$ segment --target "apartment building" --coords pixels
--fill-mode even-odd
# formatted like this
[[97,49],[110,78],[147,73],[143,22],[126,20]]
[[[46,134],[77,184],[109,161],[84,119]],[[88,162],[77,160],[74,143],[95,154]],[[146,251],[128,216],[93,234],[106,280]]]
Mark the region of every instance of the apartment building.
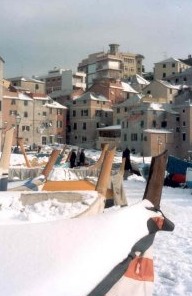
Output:
[[155,81],[151,81],[150,84],[149,84],[143,88],[142,93],[145,95],[147,95],[153,99],[163,98],[167,100],[165,101],[172,104],[174,101],[174,99],[178,92],[180,88],[180,86],[174,85],[166,81],[162,80],[153,80]]
[[138,93],[135,89],[132,88],[129,84],[122,81],[118,79],[119,80],[112,78],[102,78],[104,79],[100,79],[94,80],[93,84],[89,89],[90,92],[94,92],[94,93],[103,95],[105,97],[110,101],[111,101],[111,104],[116,104],[122,102],[126,100],[132,96]]
[[79,145],[85,148],[96,148],[96,128],[112,125],[113,115],[113,111],[111,107],[110,101],[106,98],[100,95],[96,95],[95,93],[87,92],[79,97],[73,100],[70,107],[70,124],[71,128],[70,133],[70,143],[73,145]]
[[41,145],[59,143],[65,143],[66,139],[66,107],[59,104],[60,103],[55,102],[48,96],[43,94],[19,92],[17,91],[11,91],[5,88],[3,90],[2,111],[3,109],[3,121],[7,123],[5,128],[7,129],[13,126],[17,127],[16,116],[19,115],[21,119],[18,129],[18,136],[17,134],[17,130],[16,128],[13,141],[13,145],[16,145],[17,141],[17,136],[22,137],[25,145],[31,145],[35,143],[37,145]]
[[128,145],[132,153],[138,153],[144,156],[153,156],[158,154],[164,150],[164,149],[168,149],[171,154],[173,152],[174,134],[172,129],[174,125],[177,112],[171,109],[169,104],[161,104],[157,102],[148,102],[143,99],[141,100],[138,106],[133,107],[121,121],[121,145],[123,149]]
[[63,103],[66,96],[70,96],[71,93],[75,90],[82,89],[80,90],[85,90],[86,86],[85,82],[86,74],[82,72],[77,72],[73,73],[73,71],[55,67],[53,70],[48,71],[48,74],[40,76],[37,76],[39,80],[43,81],[45,84],[45,90],[46,94],[47,94],[56,101]]
[[185,63],[178,59],[172,57],[159,62],[158,62],[154,64],[154,79],[158,80],[165,79],[166,79],[166,77],[173,75],[177,73],[180,73],[191,67],[191,66]]
[[45,84],[44,82],[33,78],[29,78],[25,76],[18,76],[20,77],[7,78],[7,80],[11,82],[11,85],[16,89],[20,91],[26,91],[34,93],[40,93],[45,94]]
[[78,65],[78,71],[86,73],[86,86],[88,90],[93,83],[95,79],[109,78],[113,78],[118,79],[127,78],[136,74],[142,75],[143,67],[143,62],[144,56],[140,54],[136,54],[127,52],[119,52],[119,44],[109,44],[109,51],[104,53],[104,51],[91,54],[85,59],[82,60]]

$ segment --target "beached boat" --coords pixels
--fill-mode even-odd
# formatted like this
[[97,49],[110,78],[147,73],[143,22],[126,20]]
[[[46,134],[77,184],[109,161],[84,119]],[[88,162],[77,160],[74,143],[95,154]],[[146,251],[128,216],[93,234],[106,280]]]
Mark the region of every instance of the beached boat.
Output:
[[[63,219],[41,223],[31,223],[21,222],[17,224],[2,224],[0,228],[0,242],[1,246],[0,259],[2,263],[0,271],[0,286],[2,291],[6,291],[6,295],[21,295],[53,295],[57,296],[64,295],[87,295],[91,296],[106,295],[133,295],[132,291],[137,295],[144,295],[143,290],[147,291],[148,295],[152,295],[154,276],[152,247],[156,232],[160,230],[173,230],[174,226],[159,210],[163,183],[166,155],[164,154],[152,160],[145,192],[142,201],[129,207],[118,208],[114,211],[108,211],[100,215],[70,219]],[[116,246],[110,251],[112,245]]]
[[185,187],[186,183],[186,176],[187,170],[188,168],[192,168],[192,162],[181,159],[172,155],[169,155],[168,158],[166,169],[167,177],[166,175],[165,181],[165,185],[173,187]]

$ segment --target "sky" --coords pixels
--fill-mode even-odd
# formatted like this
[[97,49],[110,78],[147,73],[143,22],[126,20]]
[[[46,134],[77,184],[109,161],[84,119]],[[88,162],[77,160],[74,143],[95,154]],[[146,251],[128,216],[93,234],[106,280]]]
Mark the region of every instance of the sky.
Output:
[[55,67],[60,67],[76,71],[79,62],[91,53],[102,51],[108,51],[110,43],[118,43],[120,46],[119,50],[125,52],[139,53],[145,57],[144,64],[146,71],[152,71],[155,63],[170,57],[181,58],[185,58],[192,53],[191,29],[192,23],[191,15],[192,5],[192,0],[172,0],[168,1],[156,0],[140,0],[136,1],[124,0],[81,0],[48,0],[44,1],[34,0],[1,0],[1,7],[0,30],[0,56],[5,60],[4,71],[4,76],[7,78],[23,75],[31,77],[33,75],[43,75]]
[[[139,212],[140,218],[137,223],[143,222],[143,211],[140,206],[146,185],[146,181],[141,176],[133,175],[123,182],[128,205],[121,210],[117,207],[106,210],[104,214],[96,215],[95,217],[71,219],[66,216],[62,206],[54,202],[42,203],[30,208],[24,207],[18,202],[19,192],[1,192],[0,197],[1,208],[0,213],[0,241],[1,245],[0,258],[1,262],[0,269],[0,290],[4,296],[47,295],[62,296],[60,295],[77,296],[88,295],[80,292],[87,288],[91,281],[86,280],[93,276],[94,281],[96,273],[101,278],[103,270],[107,269],[114,260],[118,260],[123,253],[127,253],[129,244],[137,233],[133,227]],[[154,267],[155,275],[153,296],[192,296],[191,280],[192,276],[192,232],[191,228],[192,220],[192,206],[191,189],[163,187],[162,192],[161,209],[166,217],[170,219],[175,225],[173,232],[160,231],[156,235],[153,246],[154,252]],[[25,165],[24,156],[17,154],[11,154],[11,165]],[[86,150],[86,154],[94,160],[98,159],[99,151]],[[57,180],[61,179],[60,168],[54,168],[54,179],[58,172]],[[114,161],[119,163],[122,154],[118,153]],[[102,250],[99,258],[95,255],[100,249],[101,240],[102,242]],[[94,272],[89,272],[85,277],[85,272],[94,266]],[[84,272],[78,272],[82,265],[83,264]],[[65,279],[71,275],[69,282]],[[69,286],[72,277],[72,287]],[[62,260],[66,260],[64,265]],[[78,251],[81,247],[82,252]],[[137,228],[139,233],[141,229]],[[73,231],[69,231],[72,227]]]

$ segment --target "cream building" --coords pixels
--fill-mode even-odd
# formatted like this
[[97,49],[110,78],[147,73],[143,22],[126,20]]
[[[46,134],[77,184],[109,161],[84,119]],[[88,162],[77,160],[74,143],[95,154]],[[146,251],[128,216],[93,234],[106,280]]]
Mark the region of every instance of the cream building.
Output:
[[180,88],[180,86],[176,85],[172,85],[172,84],[166,81],[162,80],[155,80],[153,81],[145,87],[143,88],[142,93],[147,96],[151,97],[151,101],[153,101],[153,99],[157,99],[162,98],[166,99],[166,102],[169,103],[174,103],[174,99],[178,92]]
[[166,77],[173,75],[177,73],[180,73],[184,71],[189,68],[190,68],[190,66],[179,60],[171,57],[171,58],[163,60],[163,61],[155,63],[154,66],[154,79],[159,79],[157,80],[166,79]]
[[119,52],[119,44],[109,44],[109,48],[110,48],[108,52],[104,52],[104,51],[91,54],[85,59],[82,60],[78,65],[78,70],[87,74],[87,90],[93,83],[94,79],[109,78],[121,79],[122,78],[127,78],[136,74],[142,75],[143,63],[144,56],[140,54],[136,54],[128,52]]
[[85,148],[96,148],[96,142],[97,128],[108,126],[112,124],[113,116],[113,111],[111,107],[110,101],[103,96],[99,95],[99,96],[91,92],[88,92],[77,98],[74,99],[70,107],[70,124],[71,128],[70,137],[70,143],[73,145],[79,145]]

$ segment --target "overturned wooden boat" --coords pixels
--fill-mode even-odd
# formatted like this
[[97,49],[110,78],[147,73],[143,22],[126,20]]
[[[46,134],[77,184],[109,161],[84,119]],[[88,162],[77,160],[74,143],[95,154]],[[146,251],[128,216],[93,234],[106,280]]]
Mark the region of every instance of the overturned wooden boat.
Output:
[[[0,228],[0,242],[1,246],[0,259],[1,263],[0,274],[0,289],[8,294],[17,296],[21,294],[30,296],[35,295],[74,295],[78,296],[87,295],[92,296],[105,295],[112,296],[133,295],[131,291],[134,291],[135,295],[152,295],[154,277],[152,247],[156,232],[162,230],[173,231],[174,225],[159,211],[166,156],[164,154],[152,160],[150,174],[142,201],[129,207],[118,208],[114,211],[108,211],[100,215],[39,223],[3,224]],[[23,274],[18,273],[18,265]],[[18,246],[11,249],[10,246]]]

